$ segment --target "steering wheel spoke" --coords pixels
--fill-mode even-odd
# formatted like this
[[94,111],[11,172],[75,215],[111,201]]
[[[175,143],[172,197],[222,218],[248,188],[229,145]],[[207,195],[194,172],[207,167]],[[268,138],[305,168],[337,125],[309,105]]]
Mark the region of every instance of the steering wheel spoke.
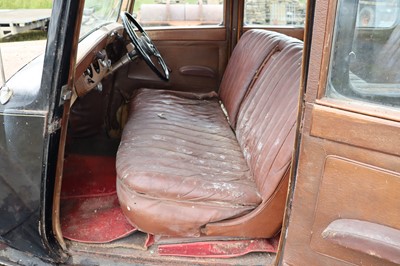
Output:
[[[154,44],[151,39],[141,26],[132,15],[127,12],[123,12],[121,16],[123,24],[130,39],[134,45],[137,52],[144,60],[153,72],[159,76],[162,80],[167,81],[169,80],[169,69],[160,53]],[[156,65],[151,58],[152,56],[156,57],[159,65],[161,66],[161,70]],[[140,32],[141,36],[139,37],[136,33],[135,28]]]

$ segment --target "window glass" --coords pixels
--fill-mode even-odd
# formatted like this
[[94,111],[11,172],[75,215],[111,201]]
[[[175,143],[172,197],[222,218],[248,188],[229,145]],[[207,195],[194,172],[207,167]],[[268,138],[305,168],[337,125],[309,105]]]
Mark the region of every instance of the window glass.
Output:
[[80,37],[83,37],[95,30],[103,25],[113,22],[117,21],[119,15],[121,0],[86,0],[84,5],[84,9],[80,33]]
[[276,26],[303,26],[305,20],[306,0],[246,0],[245,3],[244,21],[245,25],[253,25]]
[[[357,5],[357,1],[339,0],[338,5],[331,56],[331,60],[328,77],[327,92],[328,97],[336,98],[353,99],[361,101],[399,107],[400,103],[400,49],[399,0],[390,0],[360,1]],[[368,18],[365,12],[369,13]]]
[[[0,86],[22,67],[39,55],[44,53],[46,45],[47,33],[47,29],[51,14],[52,0],[30,1],[19,1],[5,0],[0,2],[0,46],[3,65],[0,61],[0,67],[3,67],[5,80],[2,80],[2,75],[0,69]],[[101,26],[105,24],[118,21],[119,11],[121,0],[86,0],[85,3],[80,36],[84,36]]]
[[215,25],[223,25],[223,0],[140,0],[135,1],[134,14],[143,27],[171,26],[192,26]]
[[360,1],[358,8],[357,19],[357,27],[385,28],[394,26],[396,22],[398,15],[398,5],[397,1]]

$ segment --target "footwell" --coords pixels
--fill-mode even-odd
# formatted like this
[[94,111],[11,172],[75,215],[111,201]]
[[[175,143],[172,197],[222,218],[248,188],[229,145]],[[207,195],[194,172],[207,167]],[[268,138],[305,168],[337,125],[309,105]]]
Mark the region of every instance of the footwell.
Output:
[[63,180],[60,207],[60,217],[62,233],[65,238],[76,241],[86,243],[107,243],[126,236],[137,230],[127,220],[120,209],[115,189],[116,176],[115,169],[115,158],[111,157],[78,155],[70,155],[65,159]]
[[72,154],[65,159],[63,180],[60,207],[60,219],[62,232],[64,237],[77,243],[85,243],[85,250],[90,249],[106,251],[115,248],[125,248],[131,250],[146,250],[149,246],[153,246],[150,251],[162,256],[173,256],[215,258],[229,258],[241,256],[253,252],[276,252],[279,238],[265,239],[231,239],[226,237],[216,238],[212,240],[205,238],[194,239],[186,238],[176,239],[165,237],[155,237],[138,232],[139,233],[131,234],[137,230],[127,220],[121,211],[116,193],[115,157],[80,155]]

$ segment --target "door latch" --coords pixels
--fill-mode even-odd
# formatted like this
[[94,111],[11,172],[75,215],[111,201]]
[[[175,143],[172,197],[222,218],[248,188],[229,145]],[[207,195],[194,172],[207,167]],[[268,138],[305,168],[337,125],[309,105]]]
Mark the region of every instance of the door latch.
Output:
[[64,85],[63,87],[62,85],[61,91],[59,104],[60,106],[64,104],[64,102],[71,99],[72,94],[72,90],[70,89],[69,89],[68,85]]

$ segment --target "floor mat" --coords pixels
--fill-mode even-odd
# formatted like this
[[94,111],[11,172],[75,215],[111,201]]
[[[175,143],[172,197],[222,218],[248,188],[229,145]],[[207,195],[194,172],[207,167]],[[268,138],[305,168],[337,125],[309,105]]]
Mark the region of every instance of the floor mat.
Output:
[[86,196],[86,197],[110,194],[114,193],[116,190],[116,180],[115,157],[78,155],[74,154],[75,155],[69,155],[65,158],[64,165],[63,181],[61,194],[61,198]]
[[107,243],[124,237],[137,230],[126,220],[120,208],[116,192],[116,188],[115,157],[76,155],[69,155],[65,160],[63,182],[62,187],[60,207],[60,215],[61,227],[64,237],[71,240],[86,243]]
[[256,239],[252,240],[238,240],[218,241],[214,241],[190,243],[175,244],[161,245],[158,246],[158,254],[161,255],[177,256],[192,257],[215,258],[228,258],[241,256],[253,252],[269,252],[274,253],[277,251],[277,247],[270,240],[266,239]]
[[61,200],[61,227],[64,237],[68,239],[85,243],[105,243],[110,242],[128,235],[136,230],[126,219],[121,210],[119,204],[116,194],[104,196],[71,198]]

